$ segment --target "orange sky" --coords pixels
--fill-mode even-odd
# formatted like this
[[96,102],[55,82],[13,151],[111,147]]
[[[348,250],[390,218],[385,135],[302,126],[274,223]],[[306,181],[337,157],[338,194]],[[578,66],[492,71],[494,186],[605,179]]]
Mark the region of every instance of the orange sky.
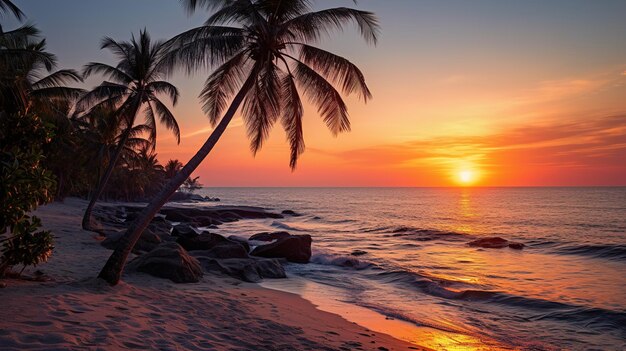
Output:
[[[357,7],[375,12],[379,17],[383,32],[377,47],[366,46],[351,29],[319,45],[351,60],[362,69],[375,98],[366,104],[348,97],[353,131],[333,137],[311,106],[305,106],[305,136],[307,148],[293,173],[289,168],[289,153],[284,134],[278,125],[256,158],[252,156],[241,120],[235,119],[211,154],[195,173],[206,186],[457,186],[460,172],[472,172],[473,185],[496,186],[591,185],[626,185],[626,20],[626,3],[622,0],[589,1],[583,0],[523,1],[501,0],[391,1],[361,0]],[[98,49],[99,39],[106,35],[125,41],[144,26],[157,38],[167,38],[202,23],[207,14],[201,13],[188,17],[177,1],[161,0],[112,1],[104,3],[66,0],[62,2],[20,2],[27,15],[44,31],[51,51],[58,54],[61,68],[78,68],[90,61],[110,62],[111,56]],[[162,162],[174,157],[186,162],[210,134],[211,128],[196,99],[208,72],[199,72],[190,77],[178,73],[171,79],[183,96],[174,111],[181,127],[182,140],[179,146],[163,127],[159,131],[157,151]],[[316,6],[355,6],[350,0],[318,1]],[[86,85],[92,86],[100,82],[91,78]],[[123,4],[125,12],[115,11]]]

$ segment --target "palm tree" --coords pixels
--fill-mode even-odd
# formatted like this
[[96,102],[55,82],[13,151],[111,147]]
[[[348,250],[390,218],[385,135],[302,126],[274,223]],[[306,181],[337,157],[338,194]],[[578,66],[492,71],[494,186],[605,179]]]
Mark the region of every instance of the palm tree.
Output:
[[116,66],[93,62],[86,65],[83,74],[87,76],[97,73],[104,75],[109,80],[104,82],[85,95],[79,104],[79,108],[84,109],[90,106],[115,106],[120,123],[124,131],[122,136],[104,174],[97,187],[84,214],[82,225],[85,230],[92,230],[92,210],[102,193],[129,138],[137,116],[143,111],[146,120],[145,124],[151,127],[149,136],[153,146],[156,144],[156,118],[169,129],[173,132],[180,143],[180,131],[175,117],[164,103],[158,98],[158,94],[164,94],[169,97],[174,106],[177,102],[179,94],[175,86],[164,80],[166,70],[161,59],[165,51],[164,43],[159,41],[153,43],[147,31],[142,30],[137,41],[133,35],[131,42],[119,42],[107,37],[102,40],[101,48],[110,50],[119,60]]
[[[171,179],[131,225],[98,276],[113,285],[118,283],[128,255],[145,228],[167,200],[192,173],[212,149],[241,105],[253,153],[260,149],[274,123],[280,118],[287,135],[291,150],[290,166],[295,169],[298,157],[305,149],[302,126],[303,109],[298,88],[318,107],[318,111],[332,132],[336,134],[350,129],[346,104],[332,83],[339,85],[345,94],[358,93],[365,101],[371,97],[363,75],[357,67],[346,59],[311,45],[334,30],[339,30],[351,22],[355,22],[366,42],[375,43],[379,29],[375,15],[369,12],[343,7],[311,12],[308,0],[185,0],[188,10],[192,11],[201,6],[215,11],[202,26],[180,34],[168,42],[171,52],[165,59],[172,66],[183,66],[190,73],[201,67],[217,67],[208,78],[200,95],[204,109],[215,129],[200,149],[175,177]],[[225,109],[231,97],[230,107]]]
[[182,169],[183,165],[178,159],[171,159],[165,164],[164,169],[166,179],[170,179],[172,178]]
[[12,31],[0,33],[0,108],[8,113],[20,111],[25,112],[32,108],[45,115],[56,115],[61,114],[65,118],[69,109],[70,101],[76,99],[83,93],[82,89],[73,88],[64,86],[70,82],[83,82],[81,77],[75,70],[65,69],[52,72],[56,64],[56,56],[46,51],[46,39],[38,39],[40,32],[34,26],[24,26]]

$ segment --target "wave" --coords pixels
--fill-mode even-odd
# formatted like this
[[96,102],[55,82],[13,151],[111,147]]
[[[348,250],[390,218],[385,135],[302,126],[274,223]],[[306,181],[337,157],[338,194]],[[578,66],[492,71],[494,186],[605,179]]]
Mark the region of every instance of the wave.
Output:
[[344,255],[328,253],[314,253],[311,258],[311,262],[314,263],[324,265],[329,265],[341,267],[351,268],[356,270],[360,270],[373,267],[375,266],[375,264],[349,255]]
[[575,255],[579,255],[591,257],[608,259],[626,261],[626,245],[614,244],[600,244],[596,245],[592,244],[588,244],[584,245],[574,245],[559,247],[554,251],[559,254]]
[[498,291],[475,289],[455,290],[448,287],[455,282],[429,277],[419,273],[398,270],[382,272],[375,275],[375,279],[381,280],[387,283],[394,283],[407,285],[429,295],[446,299],[470,302],[477,302],[502,305],[521,308],[534,314],[528,318],[537,320],[549,319],[577,323],[585,327],[591,327],[598,330],[618,330],[626,334],[626,312],[580,306],[576,305],[535,298],[520,296]]
[[289,225],[281,222],[275,221],[271,223],[271,226],[281,229],[293,231],[303,231],[303,229],[298,228],[294,226]]
[[445,240],[465,240],[468,235],[457,232],[420,228],[409,226],[379,226],[381,227],[367,228],[362,229],[363,232],[371,232],[385,234],[386,237],[402,237],[406,239],[420,241]]

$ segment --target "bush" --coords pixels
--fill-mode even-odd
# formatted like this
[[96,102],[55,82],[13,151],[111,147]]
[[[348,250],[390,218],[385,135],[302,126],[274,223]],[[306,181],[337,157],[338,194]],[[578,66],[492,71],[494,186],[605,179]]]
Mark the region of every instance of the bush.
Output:
[[42,149],[43,145],[51,140],[52,135],[44,123],[36,116],[32,114],[10,114],[0,113],[0,241],[2,245],[0,260],[0,278],[12,267],[18,265],[35,265],[47,260],[53,250],[52,235],[49,231],[37,231],[41,226],[41,221],[36,217],[27,215],[30,211],[34,210],[37,206],[51,201],[54,193],[55,181],[51,173],[42,167],[43,154]]

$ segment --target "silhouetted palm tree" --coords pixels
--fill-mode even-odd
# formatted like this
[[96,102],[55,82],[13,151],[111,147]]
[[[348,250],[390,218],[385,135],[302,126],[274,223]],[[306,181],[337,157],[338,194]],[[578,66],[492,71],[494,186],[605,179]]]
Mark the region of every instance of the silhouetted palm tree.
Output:
[[133,35],[131,42],[118,42],[108,37],[103,39],[101,48],[110,50],[119,60],[116,66],[100,63],[89,63],[84,70],[84,75],[88,76],[95,73],[104,75],[110,81],[105,81],[84,96],[79,103],[79,108],[84,109],[91,106],[115,106],[121,127],[124,131],[116,150],[110,161],[106,170],[95,191],[85,212],[82,223],[83,229],[92,230],[91,214],[95,204],[104,191],[105,187],[126,144],[135,123],[136,118],[143,110],[146,125],[150,126],[150,140],[154,148],[156,141],[156,118],[173,132],[179,143],[180,131],[176,119],[164,103],[158,98],[158,94],[164,94],[169,97],[175,106],[177,102],[179,94],[175,86],[164,80],[165,74],[165,67],[160,59],[165,52],[163,42],[158,41],[153,43],[147,31],[142,30],[137,41]]
[[[287,134],[291,150],[291,167],[295,168],[298,156],[305,150],[302,126],[303,109],[298,88],[315,104],[327,125],[334,134],[350,129],[347,107],[333,83],[339,85],[346,94],[357,93],[365,100],[371,97],[363,75],[357,67],[346,59],[311,45],[327,34],[351,22],[355,22],[366,41],[376,43],[378,28],[377,19],[373,13],[343,7],[311,12],[308,0],[186,0],[186,5],[191,12],[200,6],[215,11],[202,26],[183,33],[168,41],[172,52],[165,58],[171,66],[184,66],[189,73],[201,67],[217,67],[207,80],[200,96],[204,109],[215,129],[201,148],[175,177],[171,179],[131,225],[98,276],[113,284],[118,282],[127,257],[146,226],[167,200],[191,174],[213,148],[240,106],[254,153],[259,150],[275,122],[280,119]],[[231,105],[226,108],[231,97]]]
[[24,26],[14,31],[5,32],[0,34],[0,109],[10,113],[19,111],[24,112],[34,107],[37,112],[52,115],[60,113],[66,116],[70,101],[76,99],[83,93],[82,89],[73,88],[65,86],[68,82],[82,82],[81,76],[74,70],[65,69],[50,73],[56,65],[56,56],[46,51],[46,39],[38,39],[40,33],[34,26]]
[[182,169],[183,165],[178,159],[170,159],[166,164],[164,167],[165,175],[166,179],[170,179],[172,178]]

